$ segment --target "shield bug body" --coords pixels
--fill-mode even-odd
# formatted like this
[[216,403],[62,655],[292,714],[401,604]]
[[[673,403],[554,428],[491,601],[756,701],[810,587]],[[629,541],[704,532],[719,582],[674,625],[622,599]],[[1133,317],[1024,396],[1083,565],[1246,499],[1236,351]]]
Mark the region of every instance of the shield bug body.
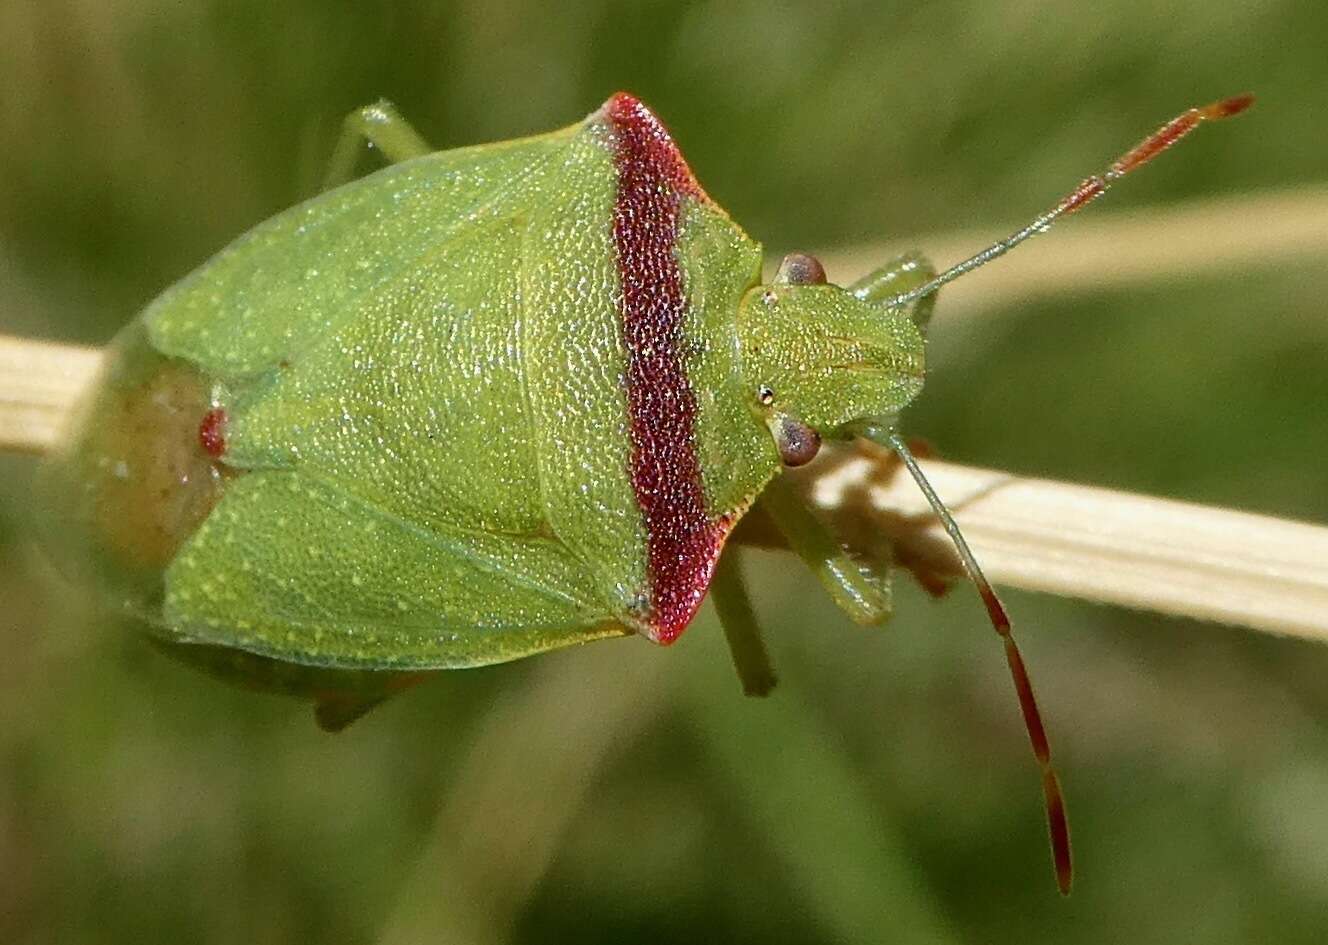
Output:
[[395,163],[267,220],[159,297],[119,338],[71,439],[43,476],[59,541],[125,609],[151,622],[166,643],[216,667],[230,650],[295,668],[279,684],[316,694],[336,726],[422,671],[493,663],[601,637],[638,633],[662,644],[677,639],[711,589],[747,690],[763,693],[773,680],[725,539],[758,499],[766,515],[857,621],[878,622],[890,613],[886,577],[860,568],[778,472],[813,459],[823,440],[864,437],[898,452],[944,518],[1001,634],[1043,774],[1061,887],[1069,886],[1068,831],[1031,687],[1001,607],[895,430],[897,415],[923,387],[925,326],[938,287],[1043,230],[1206,119],[1240,111],[1245,97],[1186,112],[1011,238],[938,276],[920,256],[893,261],[846,289],[829,283],[816,259],[790,255],[771,284],[760,285],[761,250],[701,188],[661,123],[634,97],[618,93],[580,124],[535,137],[432,154],[386,104],[353,114],[333,174],[348,180],[365,137]]

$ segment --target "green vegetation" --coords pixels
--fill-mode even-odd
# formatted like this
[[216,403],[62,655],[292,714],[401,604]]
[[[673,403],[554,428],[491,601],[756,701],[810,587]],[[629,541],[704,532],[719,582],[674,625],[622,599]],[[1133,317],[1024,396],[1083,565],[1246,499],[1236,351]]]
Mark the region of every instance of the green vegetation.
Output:
[[[1080,870],[1074,897],[1061,901],[1050,877],[1036,776],[997,644],[970,592],[936,603],[903,585],[894,622],[880,632],[852,627],[792,558],[756,554],[749,568],[781,685],[768,701],[743,700],[713,615],[705,614],[670,651],[631,638],[438,679],[385,705],[337,737],[320,733],[303,703],[236,691],[163,657],[129,627],[108,623],[52,576],[30,543],[31,459],[1,456],[0,467],[0,942],[960,942],[1321,942],[1328,906],[1328,650],[1304,642],[1008,592],[1064,775]],[[387,95],[437,147],[512,137],[574,122],[619,87],[635,91],[665,118],[707,190],[773,253],[897,239],[927,249],[928,233],[1020,223],[1178,109],[1249,88],[1261,99],[1248,117],[1208,130],[1106,198],[1092,215],[1325,180],[1328,11],[1307,0],[1051,7],[1017,2],[906,4],[563,4],[551,15],[511,3],[399,3],[391,12],[318,3],[8,0],[0,23],[0,332],[101,344],[160,290],[235,235],[316,189],[346,111]],[[947,323],[944,291],[933,322],[929,378],[908,427],[958,461],[1328,521],[1328,270],[1275,258],[1239,271],[1011,301],[1008,311]]]

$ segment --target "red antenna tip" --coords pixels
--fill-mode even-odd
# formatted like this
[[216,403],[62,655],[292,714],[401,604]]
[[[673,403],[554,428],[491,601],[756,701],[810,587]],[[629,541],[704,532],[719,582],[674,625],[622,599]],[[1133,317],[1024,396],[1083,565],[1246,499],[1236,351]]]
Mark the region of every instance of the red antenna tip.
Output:
[[1206,118],[1219,119],[1233,116],[1247,110],[1254,102],[1256,97],[1251,93],[1244,93],[1213,103],[1201,109]]
[[1073,867],[1068,822],[1065,811],[1064,801],[1059,782],[1053,770],[1049,768],[1043,772],[1044,783],[1043,787],[1046,800],[1048,820],[1052,851],[1058,889],[1063,896],[1069,896],[1073,885]]

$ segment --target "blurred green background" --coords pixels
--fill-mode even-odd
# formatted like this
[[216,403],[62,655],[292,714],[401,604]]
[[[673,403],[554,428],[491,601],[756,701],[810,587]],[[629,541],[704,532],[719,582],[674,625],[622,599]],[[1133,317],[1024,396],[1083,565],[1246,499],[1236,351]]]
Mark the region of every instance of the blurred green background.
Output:
[[[1061,901],[1051,879],[1036,776],[999,652],[970,592],[937,603],[904,586],[894,622],[882,632],[853,628],[790,560],[771,555],[748,559],[783,684],[767,702],[743,700],[709,611],[671,651],[631,639],[441,678],[382,707],[338,737],[317,731],[304,704],[236,691],[168,661],[52,577],[29,537],[31,458],[0,458],[0,942],[114,942],[1323,942],[1328,920],[1328,650],[1319,645],[1008,591],[1065,776],[1080,872],[1074,897]],[[156,293],[249,226],[312,192],[346,111],[386,95],[440,148],[537,132],[576,121],[619,87],[638,92],[667,121],[707,190],[774,253],[899,239],[926,248],[931,233],[1018,224],[1181,107],[1248,89],[1261,97],[1248,117],[1202,133],[1091,211],[1100,214],[1327,181],[1328,7],[1309,1],[1046,4],[1018,0],[846,3],[399,3],[118,0],[2,0],[0,25],[0,332],[100,345]],[[1008,301],[989,317],[947,323],[944,292],[934,325],[928,389],[908,423],[954,460],[1320,521],[1328,520],[1328,275],[1323,260],[1282,252],[1226,272],[1173,275],[1115,291],[1090,284]]]

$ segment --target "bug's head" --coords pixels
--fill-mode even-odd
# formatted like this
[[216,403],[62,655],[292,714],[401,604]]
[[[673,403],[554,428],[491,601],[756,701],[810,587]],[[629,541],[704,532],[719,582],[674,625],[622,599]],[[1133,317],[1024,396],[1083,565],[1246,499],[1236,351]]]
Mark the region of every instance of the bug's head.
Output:
[[768,426],[786,465],[798,466],[814,457],[823,437],[834,438],[855,421],[889,421],[922,390],[924,367],[923,337],[906,310],[868,302],[846,289],[827,283],[821,265],[812,257],[794,253],[785,259],[774,282],[751,289],[742,299],[737,320],[742,383],[756,415]]

